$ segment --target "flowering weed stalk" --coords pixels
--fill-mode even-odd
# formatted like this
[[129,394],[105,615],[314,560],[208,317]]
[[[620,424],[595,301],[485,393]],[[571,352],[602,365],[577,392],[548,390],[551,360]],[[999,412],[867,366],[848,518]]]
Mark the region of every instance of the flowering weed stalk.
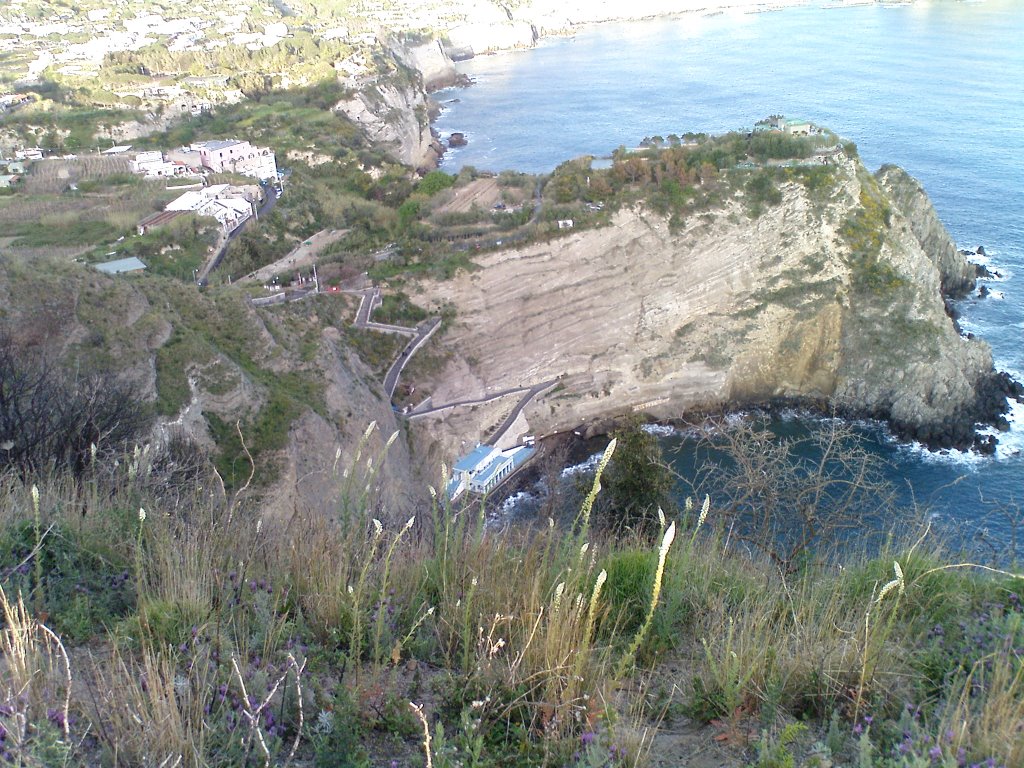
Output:
[[644,620],[627,650],[616,666],[615,676],[620,679],[634,660],[638,650],[649,630],[654,618],[661,592],[666,559],[675,537],[675,522],[673,521],[665,532],[662,542],[659,548],[658,562],[653,581],[650,604]]
[[384,558],[382,574],[379,581],[378,596],[378,608],[374,630],[373,663],[378,666],[384,659],[381,646],[382,633],[387,611],[384,608],[388,591],[391,562],[397,547],[403,536],[411,529],[415,522],[415,517],[410,517],[403,527],[393,538]]

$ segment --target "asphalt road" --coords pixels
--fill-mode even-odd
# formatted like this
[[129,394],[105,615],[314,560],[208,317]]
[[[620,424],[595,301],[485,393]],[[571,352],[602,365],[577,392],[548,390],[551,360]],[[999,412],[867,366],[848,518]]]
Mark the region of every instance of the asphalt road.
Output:
[[441,323],[441,317],[436,317],[417,327],[416,335],[410,340],[390,367],[384,379],[383,385],[389,399],[392,398],[397,387],[400,374],[415,352],[436,329]]

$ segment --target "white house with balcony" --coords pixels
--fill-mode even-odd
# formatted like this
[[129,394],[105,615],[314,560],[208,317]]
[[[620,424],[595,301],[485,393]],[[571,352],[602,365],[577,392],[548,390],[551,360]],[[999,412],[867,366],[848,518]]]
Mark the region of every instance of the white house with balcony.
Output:
[[227,140],[216,140],[194,143],[189,146],[190,152],[197,152],[201,165],[214,172],[230,172],[254,177],[260,179],[276,179],[277,175],[276,157],[271,149],[253,146],[247,141],[229,139]]

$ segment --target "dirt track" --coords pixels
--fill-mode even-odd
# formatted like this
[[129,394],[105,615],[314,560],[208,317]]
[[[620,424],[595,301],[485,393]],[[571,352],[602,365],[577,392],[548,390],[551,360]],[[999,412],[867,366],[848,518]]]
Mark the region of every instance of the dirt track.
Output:
[[482,178],[471,182],[466,186],[453,190],[454,195],[450,201],[437,209],[437,213],[441,214],[452,213],[464,213],[470,211],[474,204],[483,209],[490,209],[503,198],[496,178]]
[[323,230],[304,241],[283,258],[256,271],[245,278],[263,283],[279,272],[291,269],[296,270],[306,268],[315,263],[316,258],[323,249],[345,236],[349,230]]

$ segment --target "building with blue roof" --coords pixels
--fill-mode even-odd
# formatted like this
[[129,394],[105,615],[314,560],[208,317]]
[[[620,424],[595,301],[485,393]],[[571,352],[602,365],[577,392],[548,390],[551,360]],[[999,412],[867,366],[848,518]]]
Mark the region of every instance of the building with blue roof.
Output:
[[135,257],[129,257],[106,262],[98,263],[93,265],[98,271],[111,275],[141,271],[146,269],[146,265],[142,261]]
[[453,476],[446,490],[449,498],[453,500],[467,490],[479,494],[485,494],[495,489],[525,463],[534,454],[535,448],[528,446],[520,446],[504,451],[488,445],[477,445],[472,451],[459,459],[453,466]]
[[453,467],[453,472],[457,474],[464,473],[474,473],[479,470],[480,466],[487,463],[496,450],[493,446],[483,445],[478,444],[471,452],[457,461]]

